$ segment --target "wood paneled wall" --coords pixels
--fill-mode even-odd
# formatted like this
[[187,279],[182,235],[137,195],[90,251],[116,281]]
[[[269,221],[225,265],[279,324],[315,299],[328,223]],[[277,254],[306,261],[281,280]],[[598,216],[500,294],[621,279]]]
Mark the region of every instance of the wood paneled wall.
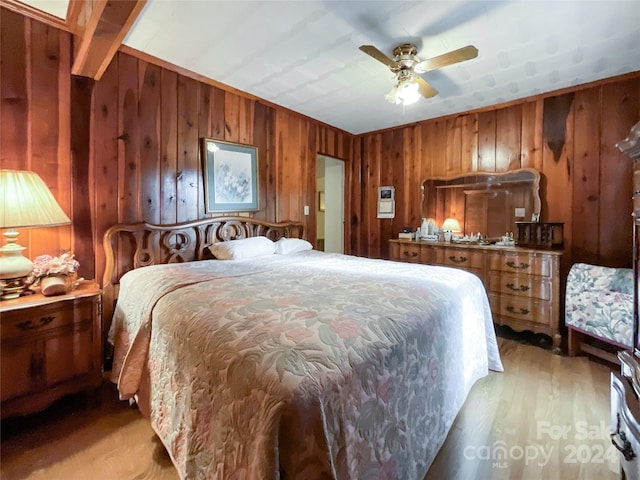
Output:
[[30,257],[71,247],[81,264],[81,276],[101,279],[104,268],[102,236],[109,226],[122,222],[174,223],[204,217],[203,179],[198,139],[206,137],[258,146],[260,211],[251,213],[254,217],[278,221],[292,219],[304,222],[308,239],[315,242],[316,216],[303,216],[303,206],[309,204],[311,213],[317,211],[315,190],[316,154],[320,153],[350,162],[353,136],[292,112],[215,87],[123,53],[118,53],[99,82],[70,75],[72,39],[69,34],[0,7],[2,103],[0,140],[2,168],[31,169],[40,174],[73,221],[73,226],[24,231],[21,240]]
[[[542,221],[564,222],[565,243],[564,270],[574,262],[586,262],[614,266],[631,266],[632,224],[631,218],[632,174],[631,162],[614,147],[616,143],[627,136],[631,127],[640,120],[640,72],[570,92],[544,98],[538,97],[498,108],[435,119],[396,129],[361,136],[354,147],[354,177],[361,176],[362,213],[360,223],[352,229],[354,250],[365,256],[388,258],[388,239],[396,236],[403,226],[415,228],[420,225],[421,181],[430,176],[442,176],[474,171],[503,171],[526,167],[537,168],[542,174]],[[377,187],[392,184],[396,189],[396,217],[392,219],[376,219]]]
[[[530,99],[484,111],[444,117],[386,131],[354,136],[278,107],[218,87],[120,52],[98,83],[70,75],[72,35],[0,7],[1,103],[0,158],[3,168],[25,168],[39,172],[73,221],[73,226],[22,231],[21,239],[30,257],[70,247],[80,259],[82,276],[101,278],[104,265],[102,234],[113,223],[140,221],[172,223],[204,216],[199,139],[205,137],[255,145],[259,148],[260,210],[251,215],[270,220],[303,220],[309,240],[315,241],[315,160],[318,153],[347,161],[346,252],[358,255],[387,258],[389,241],[404,226],[416,227],[420,223],[421,183],[424,178],[473,171],[500,171],[530,166],[542,171],[543,220],[565,222],[566,252],[564,266],[579,260],[609,265],[631,265],[631,165],[615,148],[615,143],[626,136],[631,126],[640,119],[640,72],[557,95]],[[383,185],[396,186],[396,218],[376,219],[377,188]],[[303,216],[303,205],[310,205],[311,216]]]

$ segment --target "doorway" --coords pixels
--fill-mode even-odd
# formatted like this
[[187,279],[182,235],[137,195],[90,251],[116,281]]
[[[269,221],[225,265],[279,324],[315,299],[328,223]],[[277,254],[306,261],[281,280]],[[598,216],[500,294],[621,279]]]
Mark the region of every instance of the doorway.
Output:
[[317,249],[322,251],[336,253],[344,253],[344,199],[345,167],[344,161],[318,154],[317,159],[316,189],[318,198],[317,203]]

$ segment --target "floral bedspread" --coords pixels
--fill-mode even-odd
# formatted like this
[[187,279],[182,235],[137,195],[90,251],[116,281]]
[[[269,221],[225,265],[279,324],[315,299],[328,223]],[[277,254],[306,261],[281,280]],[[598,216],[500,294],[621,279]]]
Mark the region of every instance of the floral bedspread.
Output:
[[309,251],[292,255],[274,255],[239,261],[207,261],[140,268],[123,276],[111,334],[115,344],[113,379],[118,382],[122,398],[132,397],[148,381],[151,424],[167,449],[182,479],[423,479],[474,382],[492,370],[502,370],[486,292],[478,277],[460,270]]

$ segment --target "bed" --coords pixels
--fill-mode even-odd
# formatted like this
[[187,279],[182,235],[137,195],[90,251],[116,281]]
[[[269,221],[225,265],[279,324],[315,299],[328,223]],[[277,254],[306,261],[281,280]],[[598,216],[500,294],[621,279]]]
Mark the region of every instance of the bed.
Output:
[[[104,281],[105,318],[113,318],[108,337],[114,348],[111,375],[122,399],[134,399],[169,453],[181,479],[423,479],[474,383],[490,371],[502,371],[487,295],[479,278],[462,270],[319,252],[304,246],[302,226],[296,222],[273,223],[242,217],[221,217],[168,226],[142,224],[113,226],[103,237],[107,263]],[[224,249],[248,240],[274,244],[274,251],[222,260]]]

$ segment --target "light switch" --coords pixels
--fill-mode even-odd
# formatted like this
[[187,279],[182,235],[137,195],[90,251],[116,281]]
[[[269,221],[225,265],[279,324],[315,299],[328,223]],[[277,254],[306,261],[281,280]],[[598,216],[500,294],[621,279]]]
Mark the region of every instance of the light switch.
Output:
[[309,215],[309,207],[310,206],[306,205],[304,207],[304,215],[307,216]]
[[519,217],[520,218],[525,216],[525,208],[515,208],[515,217]]

